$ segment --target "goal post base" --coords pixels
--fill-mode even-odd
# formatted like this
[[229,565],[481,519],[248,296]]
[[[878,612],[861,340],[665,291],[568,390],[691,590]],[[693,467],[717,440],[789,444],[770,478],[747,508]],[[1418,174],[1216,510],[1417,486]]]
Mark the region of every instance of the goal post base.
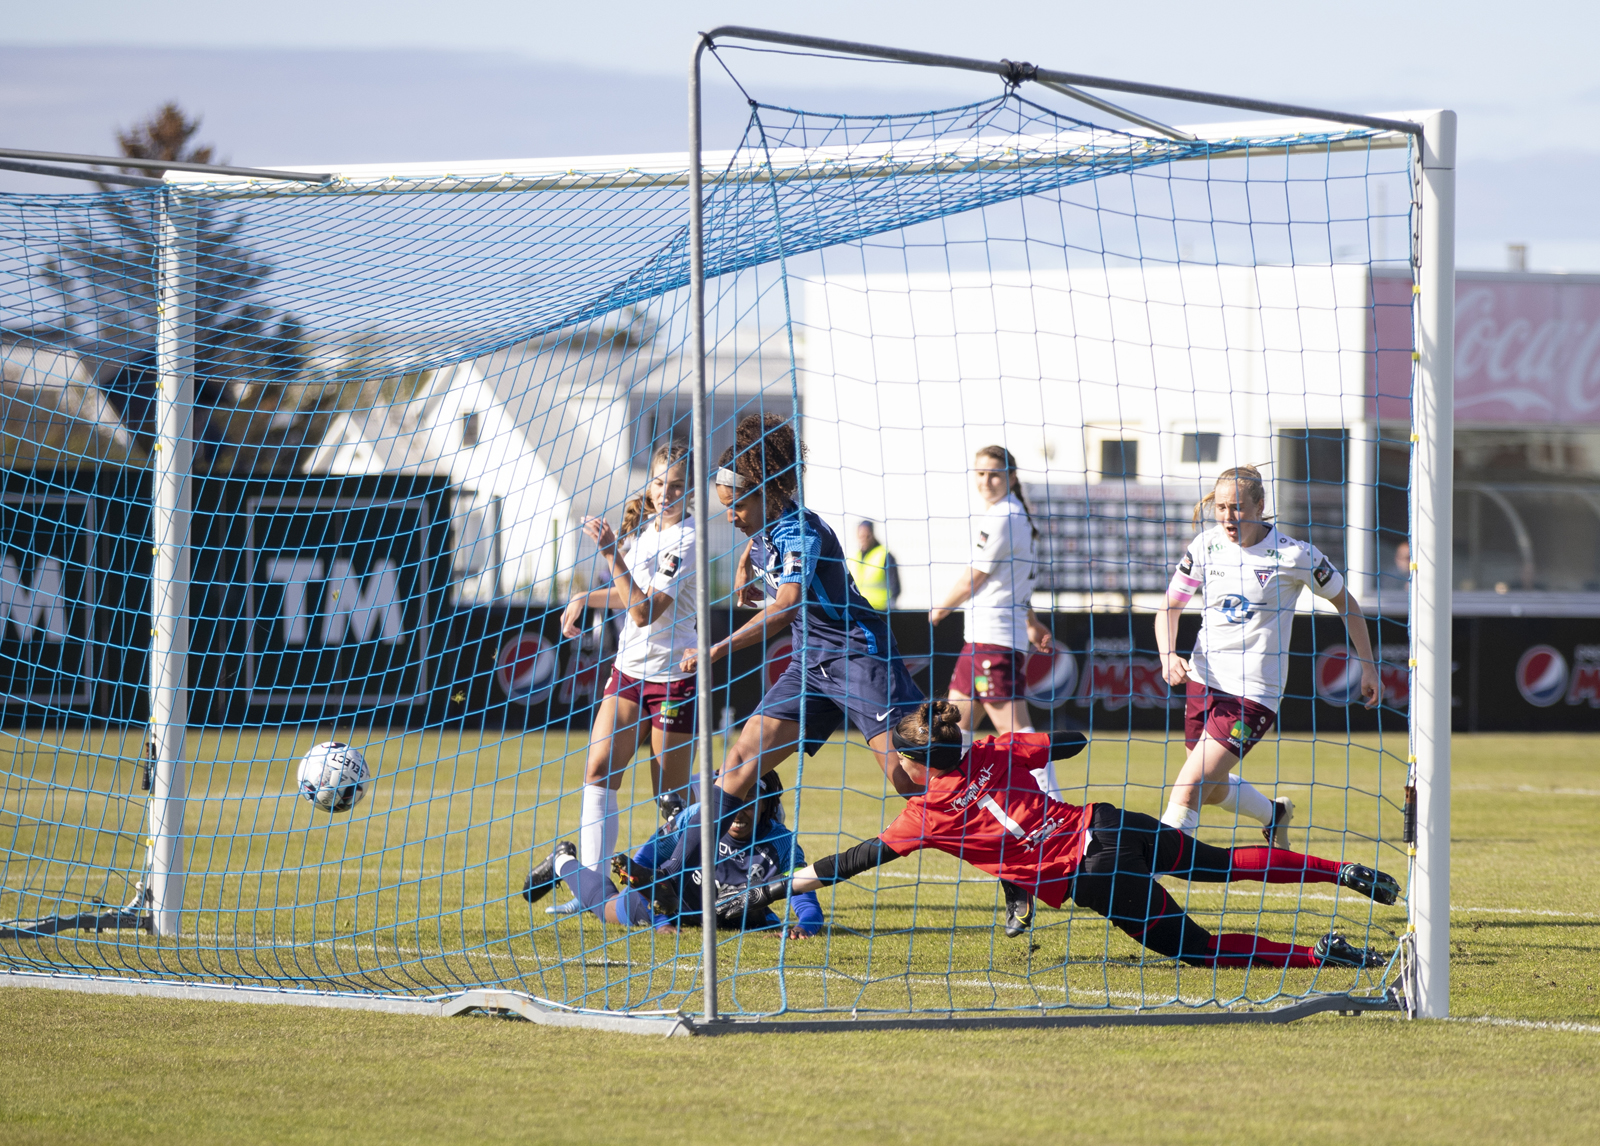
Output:
[[664,1037],[900,1030],[975,1030],[1074,1027],[1202,1026],[1250,1024],[1285,1024],[1326,1012],[1355,1016],[1370,1012],[1407,1013],[1402,989],[1392,985],[1381,995],[1317,994],[1280,1007],[1234,1011],[1201,1009],[1132,1013],[889,1016],[868,1018],[800,1019],[771,1018],[710,1020],[674,1012],[606,1012],[564,1008],[526,993],[507,989],[473,989],[441,997],[411,998],[351,992],[328,992],[241,985],[220,985],[100,976],[68,975],[0,969],[0,987],[29,987],[105,995],[154,997],[176,1000],[315,1007],[444,1018],[478,1014],[517,1018],[542,1025]]
[[691,1033],[687,1019],[675,1012],[637,1013],[587,1011],[563,1007],[520,991],[493,989],[474,989],[443,996],[412,998],[352,992],[319,991],[243,985],[224,985],[101,976],[82,976],[0,969],[0,987],[28,987],[107,995],[156,997],[173,1000],[315,1007],[444,1018],[475,1014],[513,1016],[542,1025],[664,1037]]
[[760,1033],[838,1032],[875,1030],[973,1030],[1071,1027],[1199,1026],[1253,1024],[1286,1024],[1318,1014],[1332,1012],[1356,1017],[1370,1011],[1403,1012],[1399,992],[1391,988],[1383,996],[1315,995],[1282,1007],[1246,1011],[1194,1010],[1135,1013],[1116,1013],[855,1018],[795,1020],[779,1019],[721,1020],[714,1022],[685,1018],[691,1034],[702,1036]]

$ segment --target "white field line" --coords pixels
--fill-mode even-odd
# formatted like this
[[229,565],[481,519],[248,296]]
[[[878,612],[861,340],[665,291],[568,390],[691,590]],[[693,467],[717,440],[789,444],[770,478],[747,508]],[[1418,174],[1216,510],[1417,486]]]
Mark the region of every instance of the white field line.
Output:
[[1487,1016],[1470,1017],[1466,1016],[1447,1016],[1444,1021],[1536,1030],[1547,1030],[1591,1034],[1600,1034],[1600,1026],[1560,1021],[1538,1021],[1502,1018]]
[[1484,792],[1511,792],[1529,794],[1551,795],[1600,796],[1600,789],[1570,788],[1543,788],[1530,785],[1504,786],[1484,785],[1451,784],[1451,791]]

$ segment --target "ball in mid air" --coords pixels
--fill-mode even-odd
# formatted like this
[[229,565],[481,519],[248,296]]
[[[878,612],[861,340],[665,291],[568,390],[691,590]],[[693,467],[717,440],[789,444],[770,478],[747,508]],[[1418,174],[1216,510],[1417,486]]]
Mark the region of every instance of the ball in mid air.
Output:
[[298,773],[298,790],[304,798],[325,811],[337,813],[349,811],[361,800],[371,777],[362,753],[358,749],[340,742],[330,741],[316,745],[301,760]]

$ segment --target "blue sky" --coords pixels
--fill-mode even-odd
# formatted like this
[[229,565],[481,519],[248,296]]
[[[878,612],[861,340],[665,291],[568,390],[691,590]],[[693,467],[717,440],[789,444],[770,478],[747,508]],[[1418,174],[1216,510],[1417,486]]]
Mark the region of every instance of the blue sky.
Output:
[[[603,153],[681,147],[682,81],[695,30],[738,23],[981,56],[1023,58],[1058,68],[1363,111],[1448,106],[1461,113],[1461,249],[1463,265],[1503,266],[1505,242],[1528,242],[1535,267],[1600,271],[1600,221],[1591,207],[1600,170],[1600,71],[1594,64],[1600,5],[1559,2],[1347,3],[1164,2],[1124,4],[814,1],[805,5],[692,0],[594,5],[462,0],[446,4],[401,0],[276,0],[271,6],[189,1],[76,0],[70,5],[13,5],[0,32],[0,130],[9,146],[106,150],[112,129],[170,97],[206,115],[206,134],[240,163]],[[993,81],[879,64],[835,64],[785,56],[730,56],[740,74],[770,91],[855,104],[842,110],[886,111],[893,102],[987,93]],[[1237,118],[1224,110],[1146,106],[1181,123]],[[43,188],[0,178],[0,189]]]

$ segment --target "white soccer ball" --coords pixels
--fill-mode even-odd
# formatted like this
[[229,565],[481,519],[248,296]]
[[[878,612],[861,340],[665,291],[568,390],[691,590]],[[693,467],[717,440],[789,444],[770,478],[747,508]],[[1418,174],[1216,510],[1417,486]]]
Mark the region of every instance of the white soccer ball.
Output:
[[330,741],[316,745],[301,760],[298,772],[298,790],[304,798],[325,811],[338,813],[350,811],[363,798],[371,775],[361,752],[352,746],[339,742]]

